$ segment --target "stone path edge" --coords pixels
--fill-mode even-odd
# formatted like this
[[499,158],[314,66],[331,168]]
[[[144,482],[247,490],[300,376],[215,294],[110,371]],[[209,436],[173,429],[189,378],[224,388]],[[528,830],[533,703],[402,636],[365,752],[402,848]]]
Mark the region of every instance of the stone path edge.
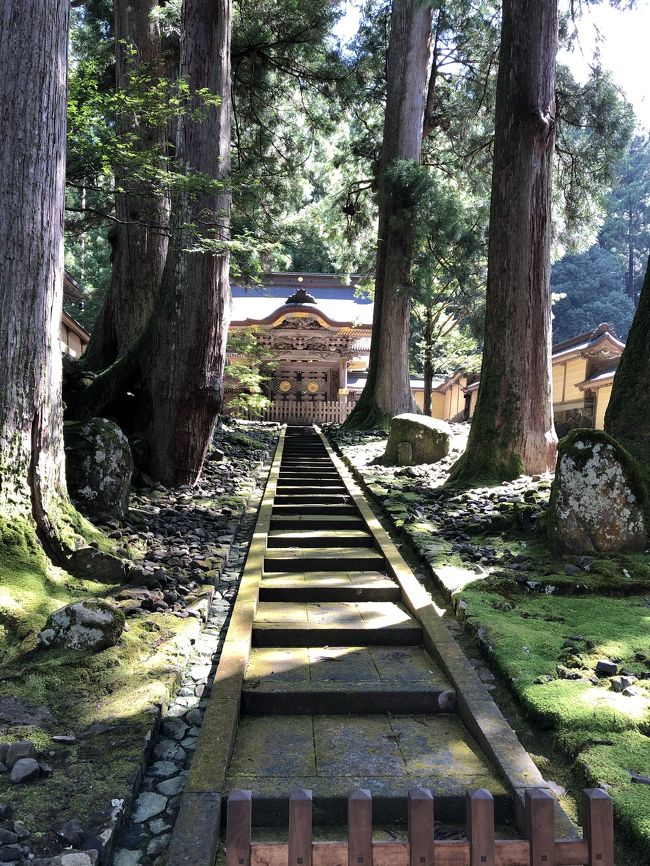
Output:
[[[525,833],[524,799],[528,788],[542,788],[552,793],[538,769],[520,742],[467,658],[449,632],[442,618],[438,613],[429,594],[409,568],[388,533],[381,524],[367,500],[366,496],[381,510],[381,505],[361,474],[348,459],[334,448],[320,429],[316,428],[347,489],[368,525],[386,559],[388,570],[401,586],[403,604],[422,623],[425,647],[447,676],[457,693],[457,708],[460,718],[492,761],[514,797],[515,817],[520,832]],[[564,839],[579,838],[577,828],[555,800],[556,829]],[[429,566],[437,583],[435,571]]]
[[[167,701],[162,701],[157,707],[150,727],[143,741],[142,751],[138,759],[129,795],[121,805],[111,809],[111,823],[105,827],[100,837],[102,841],[101,862],[111,863],[120,833],[129,817],[132,807],[140,792],[147,765],[153,752],[167,707]],[[202,583],[196,599],[187,609],[197,613],[196,630],[193,637],[201,633],[206,624],[206,619],[218,585],[218,577],[213,583]],[[188,647],[184,662],[176,670],[167,690],[167,700],[171,702],[181,683],[191,657],[191,647]],[[256,495],[254,486],[243,506],[237,521],[241,525]],[[220,569],[221,575],[228,567],[232,546],[231,544]],[[266,457],[259,473],[263,474],[265,468],[274,464]],[[185,645],[187,634],[179,642],[179,646]]]
[[229,760],[234,745],[239,719],[242,685],[251,647],[252,630],[258,599],[271,516],[284,445],[286,430],[285,425],[280,432],[239,587],[198,739],[169,846],[166,861],[167,866],[212,866],[217,854],[221,821],[221,802]]

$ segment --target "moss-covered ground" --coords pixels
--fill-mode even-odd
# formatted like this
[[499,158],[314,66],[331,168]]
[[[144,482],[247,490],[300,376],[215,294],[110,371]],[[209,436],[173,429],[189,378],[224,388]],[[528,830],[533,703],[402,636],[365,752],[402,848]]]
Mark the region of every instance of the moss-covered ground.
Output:
[[[441,466],[378,471],[371,465],[383,442],[378,432],[376,436],[338,436],[338,445],[386,509],[395,527],[407,536],[430,565],[440,587],[500,681],[512,694],[533,732],[526,743],[544,774],[558,758],[570,769],[564,781],[577,799],[580,787],[604,785],[613,798],[616,824],[622,848],[617,863],[645,863],[650,845],[650,554],[585,558],[551,554],[538,524],[548,501],[549,479],[521,479],[515,483],[460,492],[441,488],[451,459]],[[615,662],[620,673],[636,677],[630,696],[613,690],[610,678],[596,676],[596,664],[601,658]],[[547,743],[552,757],[534,753],[537,740]]]
[[[87,833],[98,833],[110,823],[111,812],[129,797],[138,779],[147,744],[161,705],[166,705],[176,689],[192,640],[200,633],[201,623],[194,616],[182,617],[166,612],[131,617],[117,645],[95,654],[75,651],[38,649],[37,636],[50,612],[72,602],[89,597],[106,597],[116,589],[115,585],[79,579],[48,563],[29,525],[0,523],[0,743],[29,738],[52,769],[50,776],[32,784],[11,785],[8,772],[0,774],[0,803],[11,803],[14,818],[21,821],[31,832],[28,842],[31,852],[43,856],[60,852],[62,844],[56,833],[67,820],[79,818]],[[246,482],[249,486],[264,450],[268,450],[277,431],[262,431],[255,434],[235,433],[233,457],[249,468]],[[83,522],[79,527],[90,541],[136,561],[147,547],[136,540],[120,547],[93,528]],[[251,486],[241,490],[235,485],[204,502],[213,508],[229,507],[234,518],[243,512]],[[33,715],[29,724],[16,723],[8,698],[15,699]],[[57,735],[74,735],[77,741],[67,745],[52,740]],[[190,509],[198,505],[186,492],[178,499]],[[187,597],[187,601],[208,591],[209,587],[199,585]],[[226,433],[217,443],[230,455]],[[152,489],[150,499],[154,501],[159,491]]]

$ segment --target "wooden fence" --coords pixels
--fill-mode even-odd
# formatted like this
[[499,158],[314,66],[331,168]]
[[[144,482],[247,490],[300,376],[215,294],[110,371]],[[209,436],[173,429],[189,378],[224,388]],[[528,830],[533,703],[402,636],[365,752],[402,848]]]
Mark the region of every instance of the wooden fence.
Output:
[[350,413],[356,403],[350,402],[345,403],[338,401],[290,401],[274,400],[270,406],[258,413],[245,413],[236,417],[243,417],[249,420],[271,421],[292,424],[313,424],[342,423]]
[[252,842],[252,795],[250,791],[235,791],[229,796],[227,810],[226,866],[372,866],[614,866],[612,800],[601,789],[586,789],[583,795],[584,840],[554,840],[554,798],[542,788],[526,791],[525,804],[526,840],[500,840],[495,838],[493,798],[487,790],[468,791],[466,803],[467,838],[458,840],[434,840],[434,799],[429,789],[417,788],[408,793],[408,841],[372,841],[372,799],[369,790],[361,789],[351,792],[348,801],[348,838],[346,842],[312,841],[312,793],[307,790],[296,790],[289,798],[288,842],[284,843]]

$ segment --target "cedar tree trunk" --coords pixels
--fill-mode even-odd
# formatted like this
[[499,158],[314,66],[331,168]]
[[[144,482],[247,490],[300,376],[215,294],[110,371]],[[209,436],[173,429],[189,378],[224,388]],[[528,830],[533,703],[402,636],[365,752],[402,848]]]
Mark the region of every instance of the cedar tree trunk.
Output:
[[231,0],[186,0],[183,11],[181,71],[194,94],[203,88],[220,97],[220,104],[208,107],[198,95],[194,108],[202,108],[202,115],[184,116],[179,123],[176,153],[179,167],[189,175],[197,172],[216,182],[195,192],[186,189],[176,194],[172,203],[171,238],[160,291],[145,331],[134,346],[111,368],[96,378],[86,393],[80,414],[87,417],[103,412],[114,417],[130,433],[140,434],[134,457],[139,465],[166,484],[193,483],[199,476],[217,414],[222,405],[226,338],[230,313],[229,254],[230,189],[226,186],[230,164],[230,58]]
[[414,217],[395,219],[397,204],[386,172],[397,160],[407,160],[420,165],[432,25],[431,4],[425,0],[393,0],[387,67],[387,97],[378,183],[379,220],[372,339],[370,352],[368,380],[360,399],[346,422],[347,426],[368,428],[387,421],[396,414],[416,411],[410,387],[408,347],[411,298],[411,273],[415,239]]
[[49,555],[60,564],[64,558],[54,530],[63,509],[69,506],[65,485],[62,431],[60,320],[62,305],[67,57],[68,0],[2,0],[0,7],[0,113],[2,133],[0,149],[0,519],[11,522],[35,520],[39,537]]
[[615,375],[612,393],[605,415],[605,430],[616,439],[635,456],[640,463],[647,482],[650,486],[650,281],[650,258],[649,260],[639,301],[625,347]]
[[[169,200],[166,194],[146,184],[134,182],[120,166],[115,166],[116,185],[129,191],[116,194],[116,216],[119,221],[114,230],[111,280],[100,312],[94,326],[89,346],[84,357],[84,367],[93,370],[104,370],[129,348],[145,327],[160,287],[168,245]],[[119,90],[127,87],[131,69],[155,82],[164,75],[160,30],[154,12],[158,6],[158,0],[115,0],[116,85]],[[122,135],[137,134],[137,146],[143,151],[165,151],[167,130],[165,124],[154,126],[135,122],[130,114],[124,112],[117,117],[117,129]]]
[[504,0],[497,92],[488,260],[485,344],[479,394],[466,452],[451,470],[450,482],[467,483],[481,479],[510,479],[524,472],[531,474],[553,470],[557,439],[554,428],[551,389],[551,307],[549,281],[550,264],[552,163],[555,137],[555,71],[558,31],[557,0]]

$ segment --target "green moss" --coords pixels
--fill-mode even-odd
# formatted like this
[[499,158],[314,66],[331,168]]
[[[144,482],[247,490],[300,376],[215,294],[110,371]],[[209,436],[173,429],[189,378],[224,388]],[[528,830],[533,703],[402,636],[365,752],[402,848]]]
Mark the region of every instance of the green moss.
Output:
[[583,775],[585,784],[593,787],[604,781],[614,800],[615,818],[621,830],[640,840],[647,851],[650,846],[650,785],[634,783],[631,772],[650,778],[650,738],[636,730],[613,734],[607,738],[608,743],[594,744],[584,749],[577,758],[576,765]]

